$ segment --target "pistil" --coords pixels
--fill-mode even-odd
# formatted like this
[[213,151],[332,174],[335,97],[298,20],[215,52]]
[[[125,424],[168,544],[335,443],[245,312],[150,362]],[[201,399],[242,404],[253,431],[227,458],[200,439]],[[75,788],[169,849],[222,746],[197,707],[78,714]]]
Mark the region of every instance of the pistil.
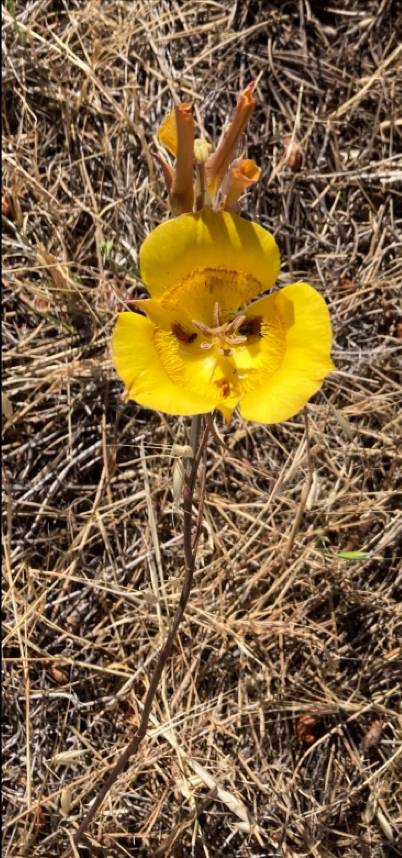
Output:
[[219,303],[215,303],[213,313],[213,326],[208,326],[203,321],[191,320],[194,326],[206,339],[201,344],[201,349],[209,349],[216,347],[219,353],[225,356],[230,356],[232,352],[232,347],[244,344],[247,340],[247,336],[238,333],[241,326],[246,320],[245,314],[238,314],[229,322],[224,323],[222,320],[222,315]]

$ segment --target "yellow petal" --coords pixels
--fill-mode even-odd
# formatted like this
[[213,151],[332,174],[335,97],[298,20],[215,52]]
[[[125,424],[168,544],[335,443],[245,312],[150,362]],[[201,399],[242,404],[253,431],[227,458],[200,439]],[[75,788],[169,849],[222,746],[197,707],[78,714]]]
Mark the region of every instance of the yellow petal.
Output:
[[[166,116],[158,130],[158,140],[175,158],[177,153],[177,134],[176,113],[174,109]],[[184,102],[179,107],[186,109],[191,108],[191,103]]]
[[[210,411],[216,408],[233,410],[239,401],[240,391],[234,361],[216,353],[214,349],[201,349],[199,343],[201,338],[187,344],[173,331],[167,331],[157,327],[154,336],[154,343],[161,362],[169,378],[176,388],[188,392],[209,405],[202,411]],[[175,413],[184,413],[182,410]]]
[[191,319],[181,306],[178,311],[177,305],[164,303],[156,299],[151,298],[149,299],[138,299],[132,302],[136,307],[145,312],[154,325],[164,330],[171,331],[173,325],[179,325],[190,333],[194,330],[191,323]]
[[[181,281],[158,299],[149,299],[170,313],[175,312],[178,319],[200,321],[208,325],[212,325],[214,316],[214,305],[219,304],[222,320],[226,323],[240,306],[248,302],[261,292],[259,281],[249,275],[231,270],[207,269],[193,271],[187,278]],[[144,308],[148,314],[148,304]]]
[[269,232],[259,225],[227,212],[215,212],[206,208],[200,212],[184,214],[160,225],[145,239],[140,251],[140,266],[142,276],[152,296],[158,296],[188,276],[192,271],[207,268],[241,271],[254,277],[260,284],[259,292],[270,288],[276,280],[280,265],[279,251],[275,239]]
[[112,352],[114,365],[117,373],[126,385],[129,397],[145,407],[177,415],[191,415],[210,412],[215,406],[215,398],[208,400],[198,395],[196,385],[186,390],[170,378],[155,346],[156,328],[150,320],[135,313],[125,312],[119,315],[112,338]]
[[[242,389],[242,398],[248,393],[266,382],[279,368],[283,360],[285,345],[284,327],[280,316],[276,308],[275,296],[271,295],[252,304],[244,313],[246,318],[239,331],[240,335],[247,333],[247,340],[245,344],[237,347],[234,352],[234,357]],[[255,321],[255,334],[252,333],[253,326],[249,327],[251,319]]]
[[271,364],[272,373],[258,373],[256,386],[249,388],[241,400],[240,409],[244,418],[264,423],[274,423],[286,420],[298,413],[306,403],[320,388],[326,375],[334,369],[330,356],[331,340],[331,328],[328,310],[324,300],[316,290],[306,283],[295,283],[270,296],[261,299],[249,308],[248,314],[262,317],[270,331],[274,317],[282,328],[282,359],[278,360],[277,367]]
[[176,156],[177,148],[177,133],[175,112],[173,111],[166,116],[161,125],[158,132],[158,138],[160,143],[174,156]]

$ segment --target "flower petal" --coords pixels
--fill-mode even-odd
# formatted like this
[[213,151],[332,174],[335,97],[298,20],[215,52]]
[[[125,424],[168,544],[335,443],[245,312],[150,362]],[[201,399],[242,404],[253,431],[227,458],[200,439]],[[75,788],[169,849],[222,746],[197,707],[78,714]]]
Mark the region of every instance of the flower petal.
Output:
[[177,150],[177,132],[175,111],[173,110],[164,119],[158,131],[158,137],[159,141],[172,155],[176,156]]
[[153,324],[163,330],[171,331],[173,326],[179,325],[190,333],[195,330],[192,325],[191,320],[187,312],[181,307],[178,310],[177,305],[164,303],[154,298],[148,299],[138,299],[132,302],[141,310],[144,311]]
[[259,225],[227,212],[215,212],[206,208],[200,212],[183,214],[160,225],[145,239],[140,251],[140,265],[142,277],[152,296],[158,296],[188,276],[192,271],[207,268],[217,268],[244,272],[255,278],[260,284],[259,291],[264,291],[272,286],[278,275],[280,264],[279,252],[275,239],[269,232]]
[[210,412],[215,406],[215,399],[209,400],[198,395],[195,384],[187,391],[171,380],[162,363],[155,345],[155,327],[149,319],[132,312],[124,312],[119,315],[112,338],[112,350],[114,366],[118,374],[125,384],[128,392],[128,398],[133,399],[145,407],[177,415],[191,415]]
[[283,333],[283,356],[279,365],[270,376],[266,376],[263,382],[248,390],[242,398],[240,408],[243,417],[263,423],[274,423],[286,420],[298,413],[314,393],[319,390],[326,375],[334,369],[330,356],[331,340],[331,328],[328,310],[324,300],[318,292],[306,283],[295,283],[274,294],[254,303],[248,310],[249,315],[261,316],[268,324],[275,314],[281,324]]
[[216,353],[215,349],[201,349],[197,342],[185,344],[175,331],[168,332],[157,327],[154,334],[154,341],[155,347],[168,376],[176,388],[189,392],[194,396],[197,392],[197,398],[208,404],[204,411],[231,407],[232,411],[239,401],[241,391],[238,384],[236,368],[232,359]]
[[240,272],[215,269],[194,270],[188,278],[182,281],[165,293],[158,299],[148,299],[171,312],[176,307],[176,315],[194,320],[202,321],[208,325],[213,323],[215,305],[219,304],[222,319],[226,322],[240,307],[254,298],[260,291],[260,284],[255,278]]

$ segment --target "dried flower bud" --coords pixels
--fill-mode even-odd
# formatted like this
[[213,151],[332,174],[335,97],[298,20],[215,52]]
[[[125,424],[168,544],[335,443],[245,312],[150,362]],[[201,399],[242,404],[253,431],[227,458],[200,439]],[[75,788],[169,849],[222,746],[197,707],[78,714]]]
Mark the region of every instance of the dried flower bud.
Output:
[[176,459],[173,467],[172,480],[172,489],[174,509],[178,510],[181,501],[184,483],[185,475],[185,471],[183,463],[181,459]]
[[379,742],[384,725],[383,719],[375,719],[370,726],[366,734],[363,739],[362,744],[363,749],[366,750],[375,745]]
[[203,138],[197,138],[194,142],[194,154],[195,158],[198,163],[205,163],[209,156],[210,151],[212,147],[210,143]]
[[352,290],[356,288],[356,286],[355,282],[352,278],[347,275],[345,275],[339,278],[339,287],[343,290]]
[[190,104],[180,104],[175,109],[175,113],[177,137],[177,146],[176,167],[171,192],[171,207],[174,215],[192,211],[194,194],[193,187],[194,138],[194,121],[192,113],[192,108]]
[[316,740],[316,736],[314,732],[314,729],[319,722],[318,716],[306,714],[307,715],[300,716],[296,724],[296,733],[299,739],[306,744],[313,744]]
[[181,445],[174,443],[171,451],[173,456],[185,458],[192,458],[194,455],[191,445]]
[[183,461],[185,459],[191,459],[194,455],[191,445],[180,445],[176,443],[172,445],[172,455],[176,457],[173,467],[172,480],[173,505],[175,510],[178,511],[182,497],[185,478],[185,467]]
[[2,214],[9,219],[12,215],[12,207],[10,195],[7,190],[3,190],[2,197]]
[[208,189],[213,197],[216,192],[222,183],[228,168],[235,155],[236,147],[254,109],[256,102],[253,93],[255,83],[250,83],[242,92],[239,97],[233,117],[218,146],[215,152],[211,154],[206,164],[206,170]]
[[261,173],[261,169],[253,159],[240,159],[232,164],[230,171],[223,187],[224,200],[223,209],[230,211],[236,209],[237,202],[242,193],[259,180]]
[[283,137],[282,143],[285,149],[285,161],[290,170],[294,173],[298,172],[301,168],[303,159],[303,153],[300,145],[296,138],[292,135],[287,135]]
[[68,817],[70,813],[72,801],[72,792],[71,787],[67,786],[62,789],[60,797],[60,806],[62,813],[64,817]]

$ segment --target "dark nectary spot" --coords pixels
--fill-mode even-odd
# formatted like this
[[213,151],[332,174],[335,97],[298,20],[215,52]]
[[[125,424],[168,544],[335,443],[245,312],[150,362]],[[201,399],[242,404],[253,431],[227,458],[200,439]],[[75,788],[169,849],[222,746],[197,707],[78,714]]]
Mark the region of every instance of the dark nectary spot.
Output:
[[262,336],[261,331],[262,321],[262,317],[257,316],[248,318],[242,323],[238,330],[238,333],[243,336]]
[[179,342],[188,344],[193,342],[196,338],[197,334],[192,332],[188,332],[184,330],[180,323],[173,323],[171,328],[172,332],[176,337],[179,341]]

